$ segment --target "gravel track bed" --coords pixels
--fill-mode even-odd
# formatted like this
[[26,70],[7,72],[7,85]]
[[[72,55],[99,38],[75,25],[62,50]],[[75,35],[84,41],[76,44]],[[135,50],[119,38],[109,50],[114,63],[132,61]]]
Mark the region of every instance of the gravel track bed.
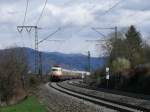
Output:
[[49,112],[117,112],[114,110],[112,110],[105,107],[92,104],[90,102],[86,102],[80,99],[75,98],[60,92],[50,87],[49,86],[47,83],[46,85],[42,85],[40,86],[38,91],[37,93],[39,97],[42,104],[46,105],[47,109],[48,107]]
[[138,94],[134,93],[126,92],[118,90],[111,90],[103,88],[91,87],[88,85],[82,82],[82,80],[74,80],[72,81],[68,81],[68,84],[72,84],[72,85],[84,88],[95,90],[108,93],[115,94],[119,95],[126,96],[139,99],[145,100],[149,100],[150,102],[150,96],[148,95],[141,94],[139,93],[140,94],[136,93]]
[[70,85],[66,82],[63,82],[59,83],[59,85],[63,86],[63,87],[71,89],[75,91],[80,92],[91,95],[98,97],[103,98],[114,101],[118,102],[132,105],[140,107],[144,107],[145,108],[150,109],[150,101],[139,99],[125,96],[119,95],[108,93],[98,91],[86,89],[86,88],[77,87],[77,86]]

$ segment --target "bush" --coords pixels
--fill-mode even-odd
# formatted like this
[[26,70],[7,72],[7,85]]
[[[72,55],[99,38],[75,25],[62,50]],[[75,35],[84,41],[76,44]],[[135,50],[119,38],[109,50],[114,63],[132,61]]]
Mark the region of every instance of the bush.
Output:
[[90,85],[94,86],[92,85],[94,85],[98,86],[102,83],[103,79],[105,76],[105,71],[103,68],[102,70],[98,70],[93,73],[88,77],[86,82]]
[[137,67],[134,69],[134,72],[132,72],[132,76],[130,73],[131,76],[129,80],[128,87],[129,88],[125,90],[138,93],[150,94],[150,86],[149,88],[150,82],[150,66],[141,65]]
[[125,70],[130,68],[131,66],[130,65],[130,61],[124,58],[118,58],[112,62],[112,68],[114,72],[121,72]]
[[29,80],[29,85],[32,86],[32,87],[37,85],[39,81],[39,79],[35,76],[31,76]]
[[[130,66],[124,66],[123,69],[119,69],[122,67],[118,67],[120,68],[116,70],[118,71],[123,71],[116,74],[116,73],[110,75],[109,86],[108,84],[109,89],[115,89],[123,91],[131,92],[135,93],[150,94],[150,64],[146,64],[144,65],[140,65],[133,69],[129,69],[123,70],[128,67]],[[90,79],[89,81],[91,86],[94,86],[102,88],[107,88],[107,80],[105,78],[105,70],[103,69],[104,70],[99,70],[92,74],[89,78]],[[122,64],[119,64],[116,66],[120,65]],[[122,62],[121,60],[120,62]]]
[[18,95],[18,97],[24,96],[25,91],[24,90],[23,76],[26,74],[27,65],[26,67],[25,57],[23,51],[21,49],[17,51],[16,50],[15,48],[11,49],[7,49],[2,52],[1,50],[0,61],[0,100],[7,103],[8,104],[10,103],[12,99]]

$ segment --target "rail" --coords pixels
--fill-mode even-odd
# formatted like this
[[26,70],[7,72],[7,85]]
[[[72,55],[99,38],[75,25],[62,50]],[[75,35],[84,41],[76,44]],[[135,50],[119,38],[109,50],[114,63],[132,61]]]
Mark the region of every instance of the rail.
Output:
[[131,105],[118,102],[102,98],[101,98],[91,95],[77,91],[71,89],[63,86],[62,83],[51,83],[50,86],[55,89],[59,91],[75,97],[91,102],[95,104],[107,107],[111,109],[112,109],[123,112],[150,112],[150,110],[148,109],[147,109],[140,107]]

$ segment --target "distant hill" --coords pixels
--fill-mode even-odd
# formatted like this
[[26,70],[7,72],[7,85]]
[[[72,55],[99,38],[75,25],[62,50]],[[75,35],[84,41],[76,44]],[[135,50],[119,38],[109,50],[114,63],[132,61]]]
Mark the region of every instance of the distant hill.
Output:
[[[66,69],[79,70],[84,70],[84,72],[87,68],[88,63],[88,59],[86,55],[78,54],[66,54],[55,52],[42,52],[42,64],[43,72],[45,73],[51,70],[49,69],[54,65],[59,65]],[[25,47],[23,48],[15,48],[16,50],[20,49],[24,50],[24,51],[26,55],[30,71],[34,71],[34,65],[35,67],[34,62],[35,58],[34,57],[34,50],[30,48],[25,48]],[[107,60],[107,58],[105,57],[98,58],[92,57],[91,60],[91,64],[92,70],[95,70],[104,66]],[[0,50],[0,53],[4,51],[2,50]]]

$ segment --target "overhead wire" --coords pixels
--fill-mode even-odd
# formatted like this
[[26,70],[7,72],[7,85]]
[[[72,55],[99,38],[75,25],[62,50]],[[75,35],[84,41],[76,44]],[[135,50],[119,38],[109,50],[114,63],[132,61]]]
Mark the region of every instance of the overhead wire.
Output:
[[25,22],[26,22],[26,18],[28,9],[29,4],[29,0],[26,0],[26,6],[25,13],[22,25],[24,26]]
[[[116,3],[102,14],[99,18],[100,18],[108,13],[116,7],[122,2],[124,1],[122,0],[120,0],[120,1]],[[88,43],[89,41],[92,42],[90,41],[95,42],[106,42],[106,40],[104,39],[100,39],[102,40],[92,40],[94,41],[90,40],[86,40]],[[107,37],[102,33],[97,31],[95,28],[91,27],[91,29],[99,34],[104,37]],[[91,26],[89,24],[84,26],[79,30],[80,31],[76,33],[78,33],[82,31],[89,26]],[[97,44],[96,43],[96,45],[97,45]]]
[[[100,18],[108,13],[116,7],[122,2],[124,1],[122,0],[119,1],[112,6],[102,14],[99,18]],[[91,41],[89,42],[93,41],[91,42],[101,42],[99,43],[104,42],[107,40],[103,39],[100,40],[101,39],[99,39],[97,40],[86,40],[87,42]],[[105,38],[106,36],[102,33],[98,31],[97,30],[96,28],[92,27],[91,28],[91,29],[99,34]],[[88,26],[84,26],[82,30],[81,28],[80,31],[85,29],[87,27],[91,25],[86,25]],[[98,45],[100,44],[95,44]]]
[[102,33],[98,31],[94,28],[92,27],[91,29],[96,32],[100,35],[104,37],[105,39],[106,36]]
[[[97,27],[99,28],[90,28],[101,35],[101,32],[99,32],[95,29],[105,29],[103,30],[108,29],[113,29],[111,28],[101,28]],[[137,12],[134,12],[134,13],[127,16],[127,18],[137,15]],[[118,3],[111,8],[110,9],[114,8],[115,7],[121,3],[121,1],[118,2]],[[140,10],[142,11],[146,10],[144,9]],[[102,36],[104,37],[103,34]],[[109,9],[109,11],[110,11],[110,10]]]
[[[36,23],[37,26],[43,14],[47,4],[48,0],[45,0],[45,3],[41,13]],[[67,1],[62,4],[61,5],[61,6],[65,6],[73,2],[71,1],[73,0],[69,0]],[[46,30],[53,29],[55,28],[49,27],[42,27],[42,30]]]
[[[26,21],[27,14],[29,5],[29,0],[26,0],[26,4],[24,16],[22,23],[22,25],[23,27]],[[23,36],[23,33],[22,35],[23,28],[19,29],[17,28],[18,31],[21,37],[21,41],[22,45],[22,47],[25,47],[25,44],[23,40],[22,42],[23,39],[24,41]]]
[[[68,0],[62,4],[61,5],[61,6],[65,6],[69,5],[74,1],[70,0]],[[64,26],[60,26],[61,28],[65,28],[63,27],[67,28],[69,27],[65,25]],[[94,4],[89,10],[92,10],[95,6]],[[45,30],[46,29],[53,29],[51,27],[49,28],[41,28]],[[78,0],[78,1],[79,1],[80,0]]]
[[57,30],[52,33],[51,33],[43,39],[37,43],[39,44],[46,40],[50,37],[57,33],[57,32],[61,30],[61,28],[58,28]]
[[[120,0],[120,1],[116,3],[102,14],[100,17],[104,16],[105,15],[110,12],[110,11],[116,7],[122,2],[124,1],[122,0]],[[89,26],[91,26],[89,24],[84,26],[76,33],[82,32],[81,31],[83,30]],[[95,30],[97,29],[93,29],[92,27],[92,29],[104,37],[107,37],[105,35],[97,31]],[[91,11],[94,7],[94,4],[90,9]],[[105,40],[100,40],[103,41],[107,41]]]
[[[49,38],[55,34],[59,31],[61,30],[60,26],[57,30],[49,34],[47,34],[49,35],[45,37],[45,38],[38,42],[38,44],[40,44],[44,41],[46,40],[49,41],[48,38]],[[48,0],[45,0],[44,6],[40,15],[36,23],[36,27],[38,25],[42,17],[47,4]],[[70,2],[72,0],[67,1]],[[50,29],[52,29],[51,27]],[[66,3],[67,3],[67,2],[66,1]],[[42,27],[42,29],[43,29],[43,28]],[[44,27],[44,29],[45,29],[45,28]],[[47,29],[48,29],[48,28],[47,27]]]
[[108,13],[119,5],[121,4],[119,3],[121,3],[125,0],[121,0],[119,1],[112,6],[106,11],[104,12],[103,16]]
[[42,17],[47,4],[48,0],[45,0],[45,2],[43,8],[39,17],[36,23],[36,27],[38,25]]
[[[60,27],[55,31],[52,33],[51,33],[43,39],[40,41],[39,40],[39,44],[46,40],[50,41],[47,39],[52,36],[57,33],[57,32],[61,30],[62,26]],[[45,0],[45,3],[41,13],[36,23],[37,26],[44,12],[45,6],[46,8],[47,2],[49,0]],[[61,5],[63,5],[63,6],[71,3],[72,1],[73,0],[69,0]],[[52,29],[51,27],[50,29]],[[42,27],[42,29],[43,29],[43,28]],[[45,28],[44,27],[44,29],[45,29]],[[47,27],[47,29],[48,29],[48,28]]]
[[[100,18],[107,14],[107,13],[111,12],[111,10],[112,10],[117,7],[121,2],[123,2],[124,0],[120,0],[109,8],[109,9],[106,10],[101,16],[97,17]],[[77,32],[78,33],[84,30],[85,28],[89,27],[92,24],[93,21],[90,22],[88,25],[83,26],[81,29],[79,29],[79,31]],[[89,24],[90,24],[90,25]]]
[[[113,8],[117,7],[123,0],[120,0],[120,1],[116,3],[106,11],[105,11],[101,17],[106,14],[110,12]],[[54,31],[56,32],[50,33],[50,35],[49,35],[39,42],[40,43],[46,40],[51,36],[58,32],[59,30]],[[41,13],[39,18],[37,22],[37,25],[40,20],[42,16],[47,3],[47,0],[45,2],[45,4],[43,8],[42,13]],[[88,25],[90,24],[86,25],[80,29],[77,33],[81,32],[83,30],[89,26],[91,25]],[[68,1],[69,4],[70,2],[70,0],[68,0]],[[93,7],[94,9],[94,5],[91,9],[91,11]],[[67,2],[65,3],[64,4],[68,3]],[[60,27],[63,28],[63,26]],[[60,29],[59,27],[58,29]],[[103,36],[104,36],[104,35],[103,34]]]

